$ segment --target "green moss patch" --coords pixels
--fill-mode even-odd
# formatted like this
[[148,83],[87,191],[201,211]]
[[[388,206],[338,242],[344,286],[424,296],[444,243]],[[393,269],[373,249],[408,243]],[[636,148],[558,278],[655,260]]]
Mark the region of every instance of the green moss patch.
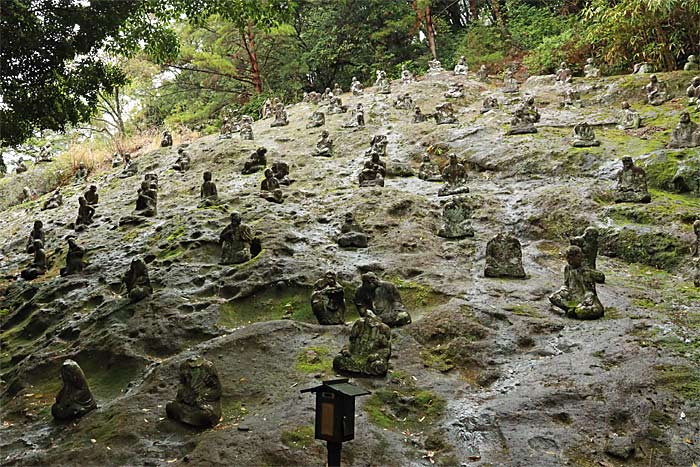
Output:
[[390,276],[387,280],[395,285],[399,290],[404,304],[408,310],[421,309],[427,309],[447,302],[447,297],[426,285],[403,279],[398,276]]
[[329,348],[318,346],[303,348],[297,355],[295,367],[298,371],[311,374],[318,373],[332,373],[332,363],[333,359]]
[[620,258],[628,262],[636,262],[667,270],[673,270],[686,256],[690,248],[679,239],[663,232],[657,231],[644,231],[628,228],[616,229],[606,229],[601,232],[600,251],[605,256]]
[[315,430],[312,425],[304,425],[291,430],[283,431],[280,436],[281,443],[292,449],[305,449],[313,443],[314,443]]
[[666,365],[662,366],[657,366],[656,383],[658,387],[667,389],[687,401],[700,401],[700,370],[686,366]]
[[232,300],[222,305],[220,309],[219,324],[228,327],[236,327],[255,322],[275,320],[286,318],[312,323],[317,322],[311,310],[310,297],[311,289],[303,287],[291,287],[287,288],[269,287],[263,291],[242,299]]

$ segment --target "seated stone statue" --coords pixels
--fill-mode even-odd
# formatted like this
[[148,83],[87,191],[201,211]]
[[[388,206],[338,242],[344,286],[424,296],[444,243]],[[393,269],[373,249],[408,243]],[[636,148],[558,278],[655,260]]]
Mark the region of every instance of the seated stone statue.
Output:
[[286,162],[282,161],[277,161],[272,164],[271,169],[274,177],[278,180],[280,184],[286,186],[290,185],[295,181],[289,178],[289,166]]
[[327,271],[324,276],[315,283],[311,297],[311,304],[312,310],[320,325],[328,325],[343,324],[346,308],[344,293],[344,289],[337,281],[336,274],[332,271]]
[[312,113],[309,121],[306,126],[306,128],[314,128],[319,127],[325,125],[325,115],[321,110],[317,110]]
[[572,87],[566,87],[564,98],[562,102],[562,107],[576,106],[581,107],[583,106],[582,100],[579,92]]
[[363,317],[367,316],[367,312],[371,310],[386,324],[391,327],[396,327],[405,325],[411,323],[411,317],[404,307],[398,290],[395,285],[389,282],[379,280],[377,276],[372,272],[362,274],[362,284],[355,293],[354,302],[359,314]]
[[157,191],[150,181],[144,180],[141,184],[141,186],[138,192],[135,211],[138,215],[145,217],[153,217],[157,215]]
[[398,97],[394,103],[394,107],[398,109],[409,110],[414,110],[415,105],[409,93],[405,93]]
[[248,225],[242,223],[239,212],[232,212],[230,216],[230,224],[221,232],[219,242],[222,246],[222,253],[221,264],[238,264],[246,262],[251,259],[251,244],[256,240],[251,229]]
[[700,70],[700,62],[696,56],[697,55],[692,55],[692,54],[688,56],[688,60],[684,66],[684,71],[696,71]]
[[233,137],[233,134],[240,131],[240,125],[235,122],[228,116],[222,116],[222,124],[220,130],[220,134],[219,139],[228,139]]
[[218,196],[218,192],[216,184],[212,180],[212,173],[209,171],[205,171],[203,174],[203,182],[200,191],[200,198],[201,200],[199,204],[200,207],[208,207],[217,205],[219,201]]
[[448,90],[444,94],[444,98],[462,98],[464,95],[464,85],[460,83],[450,83]]
[[358,96],[363,94],[363,87],[361,82],[355,77],[353,77],[352,80],[350,89],[352,94],[355,96]]
[[474,231],[470,222],[471,211],[465,199],[458,197],[446,202],[443,207],[442,218],[443,223],[438,232],[438,236],[445,238],[455,238],[474,237]]
[[269,126],[276,127],[287,126],[289,123],[287,113],[283,103],[279,102],[275,105],[274,112],[274,119],[273,123]]
[[443,72],[444,70],[439,59],[434,59],[429,61],[428,62],[428,73],[436,73]]
[[693,281],[694,285],[696,288],[700,288],[700,258],[694,258],[693,261],[695,271],[693,275]]
[[188,153],[182,148],[178,148],[178,158],[173,166],[174,170],[182,172],[189,170],[191,163],[191,159]]
[[423,114],[420,108],[421,107],[416,106],[414,112],[413,119],[413,123],[421,123],[426,121],[427,120],[427,116]]
[[470,189],[466,186],[467,172],[464,166],[459,161],[455,153],[449,155],[449,162],[442,171],[442,178],[445,183],[438,192],[438,196],[446,196],[464,193],[468,193]]
[[452,124],[457,123],[457,119],[454,114],[454,110],[450,102],[446,102],[436,106],[436,112],[434,116],[436,124]]
[[68,249],[66,259],[66,266],[60,269],[60,275],[65,276],[82,272],[84,267],[83,260],[85,249],[79,246],[74,237],[69,237],[67,241],[68,243]]
[[584,75],[587,78],[600,78],[600,70],[595,66],[593,57],[589,57],[586,61],[586,64],[583,69]]
[[26,269],[22,270],[20,274],[23,279],[28,281],[46,273],[47,267],[47,260],[42,241],[37,239],[33,241],[32,251],[34,255],[32,263]]
[[171,133],[166,130],[162,132],[161,147],[169,147],[173,145],[173,139]]
[[330,99],[329,103],[329,107],[328,114],[335,114],[346,113],[349,106],[343,105],[341,97],[333,95]]
[[[74,176],[75,183],[79,183],[87,179],[89,172],[82,160],[79,164]],[[23,168],[20,172],[19,166],[16,170],[16,173],[26,172],[26,166],[24,166],[22,161]]]
[[268,168],[264,172],[264,177],[265,177],[261,183],[260,196],[264,199],[277,203],[282,203],[284,198],[280,186],[280,182],[274,176],[272,169]]
[[43,224],[41,220],[36,220],[33,225],[33,229],[31,230],[27,241],[26,250],[27,253],[34,253],[34,244],[35,240],[39,240],[43,243],[45,240],[45,234],[43,228]]
[[647,203],[651,201],[651,196],[647,189],[647,177],[645,171],[640,167],[635,165],[631,157],[626,156],[622,158],[623,168],[617,173],[617,185],[614,192],[614,198],[615,202],[626,202]]
[[59,186],[52,194],[44,203],[42,209],[43,210],[55,209],[63,205],[63,201],[61,192]]
[[482,64],[479,69],[476,73],[476,77],[479,81],[484,82],[488,82],[488,71],[485,65]]
[[32,200],[36,199],[36,192],[27,186],[25,186],[22,191],[22,196],[21,200],[24,202],[25,201]]
[[85,226],[90,225],[93,221],[93,217],[95,213],[95,209],[89,205],[84,197],[80,196],[78,200],[79,206],[78,215],[75,223],[76,227],[81,226]]
[[93,206],[98,205],[99,201],[99,194],[97,193],[97,189],[96,185],[90,185],[90,187],[85,192],[83,196],[85,199],[88,205]]
[[669,145],[670,148],[678,148],[695,147],[700,145],[700,131],[697,124],[691,121],[689,112],[685,111],[680,114],[679,124],[672,130]]
[[0,154],[0,178],[4,177],[7,173],[7,167],[5,163],[4,158],[2,154]]
[[124,162],[124,158],[121,154],[117,153],[114,153],[112,157],[111,164],[112,168],[116,168]]
[[510,67],[504,71],[503,83],[504,83],[502,90],[503,93],[514,93],[518,92],[519,87],[517,81],[514,76],[514,70]]
[[198,355],[189,358],[182,363],[179,368],[179,385],[175,400],[166,405],[166,412],[168,417],[186,424],[198,427],[214,427],[219,423],[222,414],[220,401],[222,393],[222,388],[216,368],[212,362]]
[[381,166],[376,165],[370,161],[365,161],[363,169],[360,173],[358,179],[360,187],[384,187],[384,177]]
[[402,67],[401,74],[401,78],[402,84],[408,84],[414,82],[415,80],[413,73],[409,70],[407,68],[405,64]]
[[389,359],[391,355],[391,329],[385,324],[371,311],[367,311],[365,316],[356,320],[353,324],[349,340],[349,344],[345,346],[333,360],[333,367],[336,371],[345,372],[368,376],[385,376],[389,367]]
[[461,56],[457,64],[455,65],[454,70],[454,74],[457,75],[467,75],[468,73],[468,65],[467,65],[465,56]]
[[518,239],[511,235],[503,233],[499,233],[487,243],[486,250],[486,264],[484,272],[484,277],[497,278],[525,278],[526,276],[522,262],[522,252],[521,245]]
[[692,250],[692,256],[695,257],[700,257],[700,219],[698,219],[693,223],[693,227],[694,233],[696,237]]
[[691,82],[690,86],[687,88],[686,93],[689,99],[688,105],[693,105],[700,102],[700,76],[695,76]]
[[599,146],[600,142],[595,139],[595,133],[593,128],[586,122],[582,122],[574,126],[573,133],[573,138],[572,145],[575,147],[590,147]]
[[488,96],[483,100],[482,105],[482,109],[479,111],[483,114],[495,109],[498,109],[498,101],[496,97],[492,96]]
[[312,91],[304,94],[304,98],[303,101],[311,104],[318,105],[322,99],[322,95],[316,91]]
[[271,99],[271,98],[268,97],[264,103],[260,110],[260,116],[262,120],[267,119],[273,117],[274,113],[274,105]]
[[530,96],[525,101],[523,104],[518,105],[511,120],[511,127],[507,134],[512,135],[532,133],[536,133],[537,130],[534,124],[540,120],[540,115],[534,104],[534,98]]
[[663,86],[658,80],[655,74],[650,76],[650,81],[645,88],[647,96],[646,101],[651,105],[655,105],[655,106],[663,104],[668,98],[668,95]]
[[[374,135],[370,142],[370,149],[366,151],[365,155],[372,158],[373,162],[377,163],[381,165],[385,168],[385,164],[379,160],[379,157],[386,157],[387,153],[388,138],[384,135]],[[372,157],[375,155],[379,156],[376,158]]]
[[125,286],[131,303],[137,302],[151,295],[153,291],[145,262],[142,259],[136,258],[131,261],[129,270],[124,274],[122,281]]
[[54,419],[67,421],[77,419],[98,407],[90,390],[88,382],[80,366],[74,361],[70,359],[66,359],[63,363],[61,369],[62,387],[56,396],[55,402],[51,408],[51,413]]
[[328,130],[323,130],[319,139],[316,144],[316,148],[312,156],[328,157],[332,157],[333,153],[333,140],[329,136]]
[[39,153],[36,159],[36,163],[40,163],[53,161],[52,160],[52,154],[51,149],[49,144],[47,144],[40,148]]
[[347,122],[342,125],[345,128],[361,128],[365,126],[365,118],[364,109],[362,103],[358,103],[356,107],[352,109],[351,115]]
[[264,169],[267,164],[266,156],[267,150],[265,147],[259,147],[249,156],[248,160],[244,163],[244,167],[241,174],[251,174],[259,171]]
[[126,178],[135,175],[138,171],[138,167],[136,162],[132,160],[131,155],[127,153],[128,154],[124,154],[124,167],[122,171],[118,176],[121,178]]
[[423,154],[422,161],[419,167],[418,178],[428,181],[442,181],[442,175],[440,171],[438,166],[431,161],[429,154]]
[[338,245],[342,248],[366,248],[368,245],[368,236],[354,218],[353,214],[350,212],[345,213],[345,219],[341,229],[340,234],[337,239]]
[[326,101],[330,100],[333,96],[333,94],[331,90],[331,88],[327,87],[324,91],[321,96],[322,101]]
[[640,114],[636,111],[630,108],[630,104],[626,101],[622,101],[621,110],[618,115],[618,129],[626,130],[627,129],[638,129],[641,125],[641,118]]
[[555,75],[555,81],[559,83],[569,83],[572,78],[572,73],[565,62],[561,62],[560,67],[557,71]]
[[337,97],[343,94],[343,91],[340,85],[336,82],[334,85],[333,91],[333,95]]
[[584,256],[579,246],[570,246],[566,251],[567,264],[564,271],[565,285],[549,297],[550,302],[555,306],[565,311],[567,317],[579,319],[596,319],[602,317],[604,313],[604,308],[597,297],[596,284],[600,282],[600,273],[585,266],[583,262]]
[[391,84],[389,80],[385,75],[377,87],[377,91],[375,91],[379,94],[391,94]]
[[[583,265],[592,270],[597,270],[596,262],[597,258],[599,241],[599,232],[595,227],[589,226],[584,231],[583,235],[571,237],[569,241],[571,245],[577,246],[581,249],[583,256]],[[603,283],[605,280],[604,274],[600,273],[600,278],[599,283]]]

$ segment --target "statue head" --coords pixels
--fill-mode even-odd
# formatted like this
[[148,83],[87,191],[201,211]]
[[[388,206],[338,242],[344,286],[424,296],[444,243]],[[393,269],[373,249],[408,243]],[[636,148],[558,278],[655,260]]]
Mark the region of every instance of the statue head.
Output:
[[455,153],[451,153],[449,156],[449,164],[452,165],[457,165],[459,162],[456,154]]
[[680,123],[682,124],[686,124],[690,123],[690,117],[689,112],[685,111],[682,111],[680,115]]
[[367,273],[362,274],[361,278],[363,286],[367,286],[373,289],[377,287],[378,286],[380,281],[379,280],[375,273],[371,272],[367,272]]
[[371,161],[375,163],[378,163],[380,160],[379,154],[375,152],[371,154]]
[[85,206],[87,203],[86,199],[82,196],[81,195],[78,199],[79,205],[81,206]]
[[37,251],[43,249],[43,243],[41,240],[37,239],[35,239],[32,244],[33,244],[34,250]]
[[206,182],[210,182],[212,179],[212,173],[209,171],[205,171],[203,174],[203,180]]
[[560,64],[560,68],[563,69],[567,68],[566,67],[566,62],[561,62]]
[[700,76],[695,76],[692,81],[692,85],[696,87],[699,86],[700,86]]
[[239,212],[235,211],[230,214],[230,220],[231,224],[235,225],[239,225],[241,222],[241,217]]
[[346,223],[350,223],[354,222],[354,216],[352,212],[346,212],[344,216],[345,217],[345,221]]
[[330,270],[326,271],[324,276],[329,284],[335,283],[336,281],[336,273],[333,271]]
[[324,138],[324,139],[328,137],[329,136],[329,132],[327,130],[323,130],[321,134],[322,138]]
[[256,149],[256,153],[260,156],[264,156],[267,152],[268,151],[267,148],[263,147],[259,147]]
[[590,58],[587,58],[586,63],[589,64],[593,64],[594,60],[592,57],[588,57]]
[[583,253],[580,247],[576,246],[569,246],[565,252],[565,257],[569,265],[575,268],[581,267],[583,260]]
[[696,63],[697,61],[697,57],[693,54],[692,54],[688,56],[688,62],[692,63]]
[[34,223],[34,230],[39,230],[43,228],[43,222],[39,220],[35,220]]
[[131,160],[131,155],[129,153],[125,153],[123,157],[124,157],[125,162],[130,162]]
[[430,162],[430,156],[428,154],[424,154],[422,157],[422,161],[425,162]]
[[629,102],[625,101],[623,101],[621,105],[622,109],[625,110],[629,109],[630,107],[630,106]]
[[273,176],[273,172],[271,168],[266,168],[264,172],[264,175],[266,179],[272,178]]
[[654,83],[658,82],[658,79],[656,75],[654,74],[653,73],[650,77],[650,82]]
[[92,185],[89,187],[89,191],[94,193],[95,191],[96,193],[97,189],[96,185]]
[[623,168],[625,169],[629,169],[633,167],[634,163],[633,164],[633,159],[629,156],[625,156],[622,158]]
[[584,238],[588,239],[595,240],[598,238],[599,234],[598,229],[592,226],[590,226],[585,229],[583,234]]
[[535,102],[535,100],[534,96],[527,96],[525,100],[525,104],[529,106],[534,106]]
[[87,381],[83,372],[79,365],[75,361],[68,359],[63,362],[61,369],[61,375],[64,386],[73,390],[89,390]]

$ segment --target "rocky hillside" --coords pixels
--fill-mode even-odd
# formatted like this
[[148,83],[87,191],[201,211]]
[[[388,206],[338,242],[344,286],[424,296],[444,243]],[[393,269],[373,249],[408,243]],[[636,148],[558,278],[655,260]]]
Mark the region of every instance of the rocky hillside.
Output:
[[[364,270],[397,284],[414,323],[392,330],[393,352],[388,377],[353,379],[374,394],[358,401],[355,440],[343,446],[345,465],[580,466],[689,466],[700,461],[700,289],[693,286],[690,256],[693,220],[700,218],[700,149],[666,150],[670,132],[687,103],[682,93],[692,73],[659,74],[676,98],[659,107],[643,105],[645,74],[573,81],[583,105],[562,109],[563,89],[550,77],[530,78],[518,94],[502,94],[499,83],[485,84],[446,72],[406,85],[393,82],[393,95],[342,96],[345,104],[365,103],[368,127],[358,130],[340,128],[349,115],[326,115],[326,126],[337,146],[333,159],[310,157],[321,129],[304,129],[315,106],[303,103],[288,107],[290,126],[270,129],[271,119],[254,123],[255,142],[206,136],[188,144],[193,166],[184,175],[172,169],[179,147],[163,148],[137,157],[140,174],[123,180],[116,169],[65,188],[63,207],[41,212],[43,198],[6,209],[0,227],[0,303],[2,382],[0,450],[3,465],[173,465],[324,465],[325,445],[313,439],[313,398],[298,391],[335,376],[330,362],[349,337],[350,326],[318,326],[310,309],[311,286],[327,269],[337,271],[350,299]],[[547,296],[563,284],[563,248],[589,224],[602,231],[598,267],[608,278],[597,290],[606,310],[604,319],[584,322],[565,318],[551,308]],[[179,363],[197,352],[216,364],[223,387],[223,421],[212,430],[195,430],[166,418],[164,406],[176,396]],[[442,166],[451,150],[468,166],[474,237],[456,241],[437,237],[441,215],[439,186],[412,176],[429,146],[446,145],[435,160]],[[60,365],[69,356],[82,366],[100,407],[75,423],[59,424],[51,419],[50,407],[60,386]],[[524,281],[483,278],[485,242],[502,230],[516,235],[523,245]],[[283,204],[270,203],[257,196],[262,174],[240,175],[244,161],[257,146],[269,148],[268,161],[287,160],[293,180]],[[263,252],[240,266],[220,266],[218,237],[233,209],[260,235]],[[614,204],[610,193],[622,155],[631,155],[647,170],[653,201],[648,204]],[[463,81],[467,96],[452,101],[458,112],[458,125],[412,124],[412,112],[392,108],[397,94],[408,92],[425,113],[431,113],[452,81]],[[372,135],[387,135],[389,176],[384,188],[359,188],[356,180]],[[159,214],[140,225],[119,225],[119,219],[132,213],[143,172],[159,173]],[[50,271],[30,283],[18,278],[32,257],[23,250],[34,218],[44,222]],[[120,281],[134,257],[145,258],[155,290],[151,298],[130,305]],[[505,136],[512,111],[525,93],[534,95],[542,116],[536,135]],[[342,250],[334,241],[345,212],[351,211],[371,236],[368,249]],[[101,196],[94,224],[77,234],[69,226],[76,219],[79,194],[94,182]],[[84,274],[60,277],[69,234],[87,249]],[[197,208],[202,172],[212,171],[224,204],[215,208]],[[594,125],[601,147],[572,148],[572,126],[582,120]],[[624,99],[643,115],[644,128],[618,131],[615,115]],[[481,115],[482,99],[497,96],[500,108]]]

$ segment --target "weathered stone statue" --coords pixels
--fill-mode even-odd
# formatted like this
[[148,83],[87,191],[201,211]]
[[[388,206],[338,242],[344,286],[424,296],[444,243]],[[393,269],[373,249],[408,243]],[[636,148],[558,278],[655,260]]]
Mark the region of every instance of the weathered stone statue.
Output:
[[694,258],[693,260],[695,272],[694,273],[693,282],[695,287],[700,288],[700,258]]
[[693,224],[693,228],[696,239],[693,246],[692,252],[692,256],[695,257],[700,257],[700,219],[697,219]]
[[595,133],[592,127],[586,122],[582,122],[574,126],[573,133],[573,138],[572,145],[575,147],[590,147],[599,146],[600,142],[595,139]]
[[584,75],[587,78],[600,78],[600,70],[595,66],[593,57],[589,57],[586,61],[586,64],[583,69]]
[[85,199],[88,205],[93,206],[98,205],[99,201],[99,194],[97,193],[97,189],[96,185],[90,185],[90,187],[85,192],[83,196]]
[[569,83],[572,78],[572,73],[570,69],[565,62],[561,62],[560,67],[557,71],[555,75],[556,82],[561,83]]
[[4,177],[7,173],[7,167],[5,163],[4,158],[2,154],[0,154],[0,178]]
[[320,325],[328,325],[343,324],[345,315],[346,307],[344,292],[343,287],[337,281],[336,273],[332,271],[327,271],[324,276],[315,283],[311,297],[311,304],[312,310]]
[[274,114],[274,109],[272,101],[270,98],[267,98],[262,107],[261,106],[260,116],[262,119],[266,119],[271,118]]
[[116,168],[124,163],[124,158],[121,154],[117,152],[112,155],[111,164],[112,168]]
[[422,123],[426,121],[427,120],[427,116],[423,114],[420,108],[421,107],[416,106],[414,112],[413,119],[413,123]]
[[415,77],[411,71],[407,69],[406,64],[402,65],[401,78],[402,84],[407,84],[411,83],[415,81]]
[[646,101],[650,104],[655,106],[663,104],[668,98],[668,93],[664,90],[664,86],[660,83],[655,75],[650,75],[650,81],[645,88],[647,95]]
[[468,73],[468,65],[467,65],[465,56],[461,56],[457,64],[455,65],[454,70],[454,74],[457,75],[467,75]]
[[42,209],[43,210],[55,209],[63,205],[63,200],[61,192],[59,186],[52,194],[44,203]]
[[319,110],[315,110],[312,114],[308,123],[307,122],[306,128],[313,128],[320,127],[325,125],[325,114]]
[[32,250],[34,257],[32,262],[27,269],[22,270],[20,274],[24,280],[32,280],[41,275],[45,274],[47,269],[47,261],[42,240],[37,239],[33,241]]
[[22,191],[22,199],[21,197],[22,202],[36,199],[36,193],[32,189],[27,186],[25,186]]
[[377,87],[377,93],[380,94],[390,94],[391,92],[391,84],[388,78],[387,79],[385,73],[379,84]]
[[522,252],[521,245],[518,239],[511,235],[503,233],[499,233],[496,237],[492,238],[487,244],[486,249],[486,266],[484,272],[485,277],[498,278],[525,278],[526,276],[522,262]]
[[34,244],[35,240],[39,240],[43,243],[45,239],[45,234],[43,228],[43,223],[39,220],[35,220],[33,226],[33,228],[30,233],[28,239],[26,249],[27,253],[34,253]]
[[328,114],[338,114],[347,112],[348,108],[345,104],[343,106],[342,99],[338,96],[333,95],[330,99],[329,103],[329,107]]
[[275,105],[274,112],[274,116],[275,118],[273,122],[270,126],[275,127],[287,126],[289,123],[287,113],[283,103],[279,102]]
[[584,265],[584,256],[582,250],[577,246],[570,246],[566,251],[567,264],[564,271],[565,285],[549,297],[550,302],[555,306],[565,311],[567,317],[582,319],[596,319],[602,317],[604,313],[604,308],[597,297],[596,284],[601,282],[600,273]]
[[251,174],[259,171],[264,169],[267,164],[266,156],[267,150],[265,147],[259,147],[249,156],[248,160],[244,163],[244,167],[241,174]]
[[470,222],[471,211],[465,199],[457,197],[446,202],[443,207],[442,218],[443,223],[438,232],[438,236],[446,238],[461,238],[474,236],[474,231]]
[[570,245],[578,246],[581,250],[583,255],[583,264],[588,268],[596,270],[597,268],[596,262],[597,258],[599,241],[599,234],[598,229],[592,226],[588,226],[582,235],[569,238]]
[[149,187],[154,190],[158,190],[159,183],[159,179],[157,174],[153,172],[149,172],[149,173],[144,174],[144,178],[143,181],[145,181],[149,183]]
[[454,110],[450,102],[446,102],[436,106],[436,112],[434,116],[436,124],[452,124],[457,123],[457,119],[454,113]]
[[334,95],[335,96],[337,97],[343,94],[343,91],[340,85],[336,82],[334,85],[333,91],[332,91]]
[[84,267],[83,260],[85,252],[85,249],[77,244],[76,239],[70,236],[67,240],[68,244],[68,249],[66,259],[66,266],[60,269],[60,275],[65,276],[82,272]]
[[669,145],[670,148],[674,148],[695,147],[700,145],[700,131],[697,124],[692,121],[688,112],[684,110],[680,115],[679,123],[673,130],[671,134]]
[[345,219],[343,225],[342,225],[340,234],[337,239],[338,245],[343,248],[366,248],[368,245],[368,236],[354,218],[353,214],[350,212],[345,213]]
[[142,259],[136,258],[131,261],[129,270],[125,274],[122,281],[126,288],[129,299],[133,303],[137,302],[151,295],[153,291],[145,262]]
[[290,185],[294,180],[290,179],[289,176],[290,171],[289,166],[286,162],[282,161],[276,161],[271,165],[271,169],[274,177],[278,180],[280,184],[286,186]]
[[138,192],[135,211],[138,215],[145,217],[153,217],[157,215],[157,192],[151,182],[144,180],[141,184],[141,186]]
[[272,169],[268,168],[264,172],[264,177],[265,177],[261,183],[260,196],[265,199],[277,203],[283,203],[283,194],[281,189],[279,180],[275,178]]
[[467,172],[464,166],[459,161],[455,153],[449,154],[449,162],[442,171],[442,178],[445,183],[438,192],[438,196],[446,196],[464,193],[468,193],[470,189],[466,186]]
[[618,115],[618,122],[619,120],[618,128],[623,130],[630,129],[638,129],[641,125],[641,118],[640,114],[636,111],[630,108],[630,104],[626,101],[622,101],[621,110]]
[[536,133],[537,130],[534,124],[540,120],[540,115],[534,104],[534,97],[530,96],[521,104],[517,106],[511,121],[511,127],[507,134],[512,135],[532,133]]
[[[387,150],[388,140],[386,135],[374,135],[370,142],[370,149],[366,151],[365,155],[368,157],[372,157],[376,154],[380,157],[385,157],[387,154],[386,148]],[[373,159],[373,161],[382,165],[385,169],[385,164],[377,159]]]
[[429,154],[423,154],[422,161],[419,167],[418,178],[428,181],[442,181],[442,175],[438,166],[431,161]]
[[444,94],[444,98],[460,98],[464,97],[464,85],[461,83],[450,83],[448,90]]
[[439,59],[434,59],[429,61],[428,62],[428,73],[436,73],[443,72],[444,70]]
[[252,125],[252,121],[243,120],[240,125],[240,136],[242,140],[247,140],[251,141],[254,140],[254,135]]
[[227,139],[232,138],[234,133],[240,131],[240,125],[238,125],[231,119],[227,116],[222,116],[222,124],[220,130],[220,134],[219,139]]
[[488,96],[483,100],[482,105],[482,109],[479,111],[483,114],[495,109],[498,109],[498,101],[496,97],[492,96]]
[[121,178],[126,178],[134,175],[138,173],[138,169],[137,162],[133,161],[130,154],[126,153],[124,156],[124,167],[122,171],[119,176]]
[[485,65],[482,64],[479,69],[476,73],[476,77],[479,81],[484,82],[488,82],[488,71]]
[[52,152],[49,144],[46,144],[40,148],[39,152],[36,158],[36,163],[50,162],[52,159]]
[[359,314],[363,317],[367,316],[368,309],[372,311],[386,324],[391,327],[403,326],[411,323],[411,318],[409,314],[405,309],[398,290],[392,283],[380,280],[373,272],[362,273],[362,284],[355,293],[354,302],[357,308]]
[[574,106],[583,107],[583,105],[580,94],[577,90],[570,86],[566,88],[564,98],[562,102],[562,107]]
[[333,366],[336,371],[353,373],[368,376],[385,376],[389,367],[389,359],[391,355],[391,329],[379,319],[372,311],[368,311],[365,316],[355,321],[352,328],[349,342],[334,359]]
[[308,93],[304,93],[303,103],[304,102],[306,102],[314,105],[318,105],[321,101],[323,96],[319,93],[315,91],[312,91]]
[[364,109],[362,103],[358,103],[356,107],[352,111],[349,120],[342,126],[345,128],[361,128],[365,126],[365,118]]
[[191,163],[191,159],[187,151],[183,148],[178,148],[178,158],[173,166],[174,170],[182,172],[189,170]]
[[222,394],[222,388],[216,368],[212,362],[198,355],[189,358],[180,365],[179,372],[180,382],[175,400],[166,405],[166,412],[168,417],[186,424],[199,427],[212,427],[218,424],[222,416],[220,399]]
[[684,66],[684,71],[696,71],[700,70],[700,63],[697,58],[696,55],[688,55],[688,60]]
[[331,99],[333,96],[333,94],[330,88],[328,86],[324,91],[321,96],[321,98],[323,101],[327,101]]
[[328,157],[332,157],[333,153],[333,140],[329,136],[328,130],[323,130],[319,139],[316,144],[316,148],[312,156]]
[[169,147],[173,145],[173,139],[171,133],[166,130],[162,131],[161,147]]
[[355,77],[353,77],[352,80],[350,89],[353,95],[356,96],[362,95],[364,91],[363,92],[363,87],[361,82]]
[[251,245],[255,239],[251,228],[247,225],[242,223],[239,212],[232,212],[230,216],[230,224],[224,229],[220,235],[220,243],[222,246],[222,255],[221,264],[238,264],[246,262],[251,259]]
[[370,159],[364,163],[363,168],[359,175],[358,179],[360,187],[384,187],[384,171],[381,166],[374,164]]
[[200,196],[201,200],[199,204],[200,207],[209,207],[218,204],[218,192],[216,184],[212,180],[212,173],[209,171],[205,171],[203,174],[203,182],[200,191]]
[[[87,179],[89,172],[82,160],[79,164],[74,176],[75,183],[79,183]],[[26,165],[23,170],[16,169],[16,173],[26,172]]]
[[690,86],[687,88],[686,93],[689,99],[688,105],[693,105],[700,102],[700,76],[697,76],[692,79]]
[[519,87],[517,81],[514,76],[514,71],[511,66],[504,71],[504,75],[503,80],[504,85],[501,92],[508,93],[514,93],[518,92]]
[[414,110],[415,105],[409,93],[405,93],[399,96],[394,103],[394,107],[398,109],[409,110]]
[[647,203],[651,201],[651,196],[647,189],[647,177],[645,171],[640,167],[635,165],[631,157],[626,156],[622,158],[623,168],[617,173],[617,185],[614,192],[614,196],[615,202],[626,202]]
[[51,412],[53,417],[58,420],[74,420],[79,418],[98,407],[90,390],[88,382],[80,366],[74,361],[70,359],[66,359],[63,363],[61,369],[62,387],[56,397],[55,403],[51,406]]
[[95,209],[89,205],[84,197],[80,196],[78,200],[79,204],[78,216],[75,223],[76,227],[84,225],[89,225],[92,223],[94,214],[95,214]]

